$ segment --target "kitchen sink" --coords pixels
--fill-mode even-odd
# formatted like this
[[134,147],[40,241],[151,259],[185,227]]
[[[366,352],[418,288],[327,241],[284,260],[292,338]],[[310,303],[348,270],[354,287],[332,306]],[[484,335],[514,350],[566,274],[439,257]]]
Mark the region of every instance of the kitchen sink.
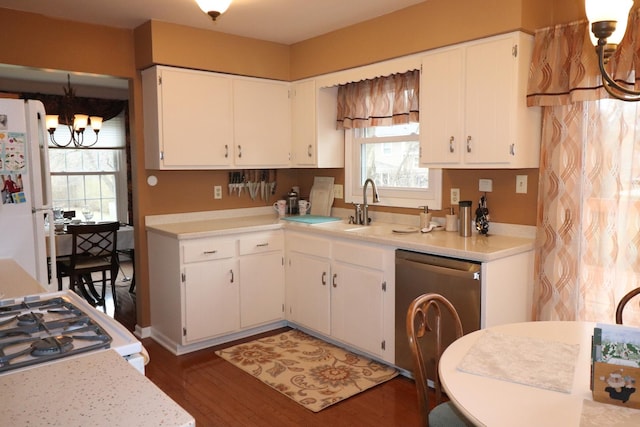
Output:
[[359,228],[355,228],[348,231],[353,232],[358,234],[367,235],[387,235],[392,233],[390,226],[379,226],[372,225],[368,226],[363,226]]
[[417,228],[381,222],[375,222],[367,226],[359,224],[352,224],[345,221],[337,221],[335,222],[325,223],[319,224],[315,224],[314,227],[343,232],[356,234],[364,236],[388,236],[392,234],[397,234],[397,229],[402,233],[406,233],[408,229],[418,232]]

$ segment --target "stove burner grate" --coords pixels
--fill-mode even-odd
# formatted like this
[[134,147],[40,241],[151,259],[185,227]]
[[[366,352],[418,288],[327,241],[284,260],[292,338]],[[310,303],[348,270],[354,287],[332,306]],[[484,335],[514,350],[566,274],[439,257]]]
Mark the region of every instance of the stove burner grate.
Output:
[[72,302],[61,296],[43,300],[26,300],[15,302],[0,303],[0,374],[15,369],[39,364],[96,350],[106,349],[111,346],[112,339],[108,332],[94,319]]
[[43,356],[64,354],[70,351],[73,347],[73,338],[66,336],[57,336],[55,337],[47,337],[40,340],[36,341],[31,344],[31,356]]
[[29,312],[24,314],[16,316],[18,326],[28,326],[35,325],[41,322],[44,317],[42,313],[33,312]]

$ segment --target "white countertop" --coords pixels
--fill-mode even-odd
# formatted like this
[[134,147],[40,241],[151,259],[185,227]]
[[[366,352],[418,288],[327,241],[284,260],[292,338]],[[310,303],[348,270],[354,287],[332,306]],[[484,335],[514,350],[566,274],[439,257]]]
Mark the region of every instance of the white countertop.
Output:
[[139,426],[195,426],[195,419],[112,349],[97,352],[0,376],[0,388],[3,392],[0,407],[3,425],[22,426],[30,425],[69,426]]
[[40,284],[40,283],[31,276],[16,262],[12,259],[0,259],[0,299],[9,299],[42,293],[47,291]]
[[243,216],[228,218],[215,218],[147,225],[147,230],[182,239],[209,237],[245,232],[281,229],[309,232],[332,237],[347,238],[404,249],[482,262],[488,262],[534,249],[535,239],[526,237],[519,237],[504,235],[491,235],[485,236],[474,233],[471,237],[462,237],[456,232],[440,231],[404,233],[393,232],[394,229],[406,229],[408,226],[387,223],[378,221],[369,226],[350,224],[341,221],[312,224],[282,221],[272,214],[267,215]]

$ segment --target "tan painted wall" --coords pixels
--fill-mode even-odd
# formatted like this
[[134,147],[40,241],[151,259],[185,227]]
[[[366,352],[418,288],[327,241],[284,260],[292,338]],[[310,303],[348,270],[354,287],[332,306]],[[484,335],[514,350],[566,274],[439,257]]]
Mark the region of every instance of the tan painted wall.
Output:
[[135,75],[133,35],[132,31],[47,18],[42,16],[5,9],[0,9],[0,21],[3,37],[2,47],[0,51],[0,63],[21,65],[38,68],[45,68],[101,74],[132,79]]
[[[411,8],[288,47],[277,44],[159,22],[150,22],[132,31],[47,18],[0,8],[0,24],[4,34],[10,34],[0,50],[0,63],[111,75],[131,79],[130,98],[132,137],[134,216],[136,226],[136,266],[138,325],[149,326],[149,292],[146,237],[143,226],[146,215],[257,206],[264,203],[226,196],[221,200],[212,199],[213,184],[227,185],[227,171],[162,172],[144,170],[143,132],[140,76],[137,70],[156,63],[285,80],[320,74],[391,58],[465,40],[522,28],[527,30],[582,18],[582,0],[486,0],[429,0]],[[460,188],[462,197],[477,201],[477,178],[494,179],[494,192],[488,197],[493,221],[522,224],[535,224],[537,169],[520,171],[444,171],[445,206],[451,186]],[[337,182],[345,182],[343,169],[320,170],[292,170],[278,171],[279,193],[283,194],[293,185],[301,185],[303,195],[307,195],[314,175],[334,176]],[[528,174],[530,194],[514,197],[515,174]],[[146,176],[152,173],[159,177],[158,187],[146,186]],[[96,49],[72,49],[80,40],[81,46],[91,46]],[[400,212],[413,212],[413,210],[393,209]],[[335,206],[343,207],[344,203],[336,201]]]
[[285,45],[183,26],[156,21],[151,21],[136,29],[136,37],[141,39],[136,48],[137,69],[143,69],[155,64],[175,66],[266,78],[289,81],[289,47]]

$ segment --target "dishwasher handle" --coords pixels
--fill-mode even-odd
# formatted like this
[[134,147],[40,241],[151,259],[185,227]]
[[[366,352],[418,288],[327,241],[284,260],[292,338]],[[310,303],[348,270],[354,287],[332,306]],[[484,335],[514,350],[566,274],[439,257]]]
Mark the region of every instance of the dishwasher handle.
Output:
[[426,272],[430,272],[443,275],[456,277],[476,280],[480,281],[480,265],[478,264],[468,263],[466,269],[460,269],[425,263],[415,261],[396,257],[396,272],[403,266],[418,269]]

